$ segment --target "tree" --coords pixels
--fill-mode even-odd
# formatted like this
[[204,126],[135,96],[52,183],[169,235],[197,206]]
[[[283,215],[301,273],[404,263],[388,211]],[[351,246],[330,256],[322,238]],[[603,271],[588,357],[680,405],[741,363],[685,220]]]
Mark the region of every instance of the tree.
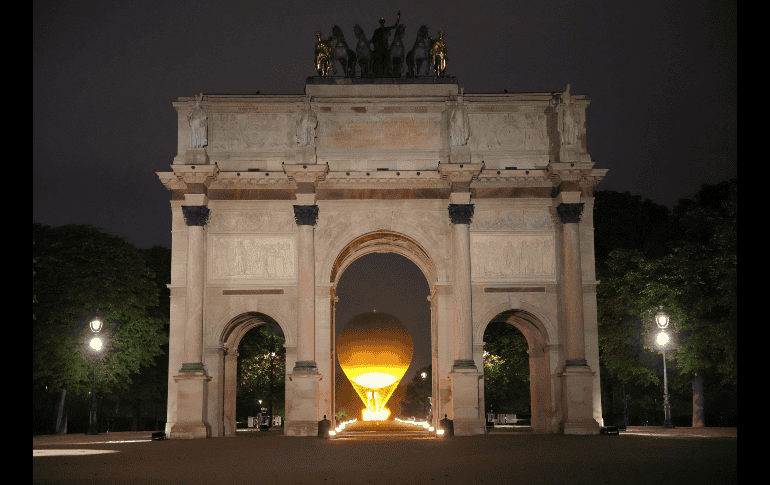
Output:
[[[85,396],[91,391],[93,370],[98,373],[97,388],[100,395],[115,395],[128,390],[134,377],[146,366],[152,364],[168,340],[163,327],[163,321],[154,310],[158,304],[158,290],[153,281],[155,277],[141,252],[121,238],[103,233],[97,228],[86,225],[70,225],[51,227],[33,223],[33,294],[35,298],[33,302],[33,395],[65,391],[68,395]],[[104,326],[100,334],[108,344],[98,360],[85,346],[91,333],[87,323],[97,314],[103,318]]]
[[238,388],[237,393],[240,400],[254,404],[260,399],[266,402],[270,417],[270,426],[277,405],[281,410],[284,404],[285,382],[285,350],[283,346],[284,338],[274,330],[273,325],[278,326],[273,323],[259,326],[246,333],[239,346],[238,353]]
[[[682,389],[687,385],[692,385],[694,406],[693,425],[702,425],[697,403],[703,396],[703,375],[719,384],[715,389],[734,388],[733,397],[737,392],[737,180],[715,185],[704,185],[694,198],[680,200],[665,226],[670,232],[664,237],[668,250],[662,255],[659,250],[644,252],[645,246],[613,249],[605,258],[597,258],[597,276],[601,283],[597,289],[600,355],[603,382],[642,387],[659,383],[659,368],[649,338],[654,328],[652,316],[661,305],[670,313],[676,328],[677,347],[667,354],[671,361],[671,387]],[[614,230],[605,228],[601,232],[605,233]]]
[[528,346],[525,336],[512,325],[506,322],[508,312],[502,314],[488,325],[484,335],[484,388],[486,412],[520,412],[530,410],[531,401]]
[[[400,414],[403,416],[426,418],[431,411],[431,404],[429,399],[432,395],[432,365],[418,369],[416,374],[407,385],[404,394],[404,399],[400,402],[401,410]],[[424,378],[421,376],[425,374]]]

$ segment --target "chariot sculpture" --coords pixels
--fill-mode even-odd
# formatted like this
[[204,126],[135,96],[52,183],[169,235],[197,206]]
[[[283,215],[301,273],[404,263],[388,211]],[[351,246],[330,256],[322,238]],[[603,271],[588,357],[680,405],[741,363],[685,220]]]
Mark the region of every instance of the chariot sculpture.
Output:
[[[320,30],[316,31],[317,42],[315,48],[315,58],[316,70],[320,77],[328,77],[332,74],[338,74],[337,67],[340,66],[340,75],[349,78],[392,78],[429,76],[432,68],[435,78],[444,78],[448,62],[447,47],[444,37],[445,30],[439,29],[437,38],[430,37],[427,25],[423,25],[418,29],[412,49],[407,52],[404,43],[406,28],[400,21],[400,11],[395,24],[387,27],[384,17],[379,19],[379,26],[368,39],[363,29],[359,24],[355,24],[354,31],[356,41],[355,48],[351,48],[346,41],[342,29],[335,24],[332,29],[332,36],[323,40]],[[388,42],[392,29],[394,35],[393,42]]]

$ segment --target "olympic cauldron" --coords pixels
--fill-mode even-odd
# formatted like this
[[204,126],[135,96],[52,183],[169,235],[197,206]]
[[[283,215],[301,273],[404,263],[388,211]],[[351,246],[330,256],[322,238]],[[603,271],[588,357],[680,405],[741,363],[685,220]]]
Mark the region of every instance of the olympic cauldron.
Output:
[[410,365],[413,354],[413,343],[409,332],[400,320],[390,314],[374,311],[356,316],[348,322],[337,340],[337,353],[340,366],[365,405],[362,417],[364,421],[382,421],[387,419],[390,412],[385,406]]

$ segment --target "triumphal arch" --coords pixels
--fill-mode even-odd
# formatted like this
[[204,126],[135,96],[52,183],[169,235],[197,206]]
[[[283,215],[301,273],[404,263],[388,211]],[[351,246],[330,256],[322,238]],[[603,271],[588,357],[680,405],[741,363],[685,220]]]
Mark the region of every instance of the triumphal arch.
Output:
[[601,423],[592,192],[607,171],[595,169],[586,148],[586,97],[568,92],[486,94],[465,93],[451,77],[426,82],[361,83],[309,78],[303,95],[204,95],[180,98],[173,104],[178,114],[178,149],[170,171],[157,174],[171,193],[172,252],[170,354],[167,432],[172,439],[235,435],[236,353],[241,336],[250,328],[269,321],[279,323],[286,337],[286,435],[316,435],[318,421],[334,414],[335,324],[335,288],[344,270],[355,259],[372,252],[395,252],[411,260],[422,270],[430,286],[434,420],[449,416],[457,435],[484,434],[483,334],[488,323],[501,318],[518,327],[529,341],[533,429],[541,433],[598,434]]

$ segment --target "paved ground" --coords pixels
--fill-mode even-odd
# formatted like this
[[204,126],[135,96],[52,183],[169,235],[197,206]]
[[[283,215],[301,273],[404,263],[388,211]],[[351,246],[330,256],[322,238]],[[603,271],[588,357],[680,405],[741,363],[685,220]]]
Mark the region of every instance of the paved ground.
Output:
[[356,484],[429,484],[433,483],[482,484],[588,484],[737,483],[737,428],[678,428],[671,430],[653,427],[630,427],[618,436],[580,436],[536,435],[520,430],[496,429],[490,435],[432,440],[337,441],[283,436],[280,431],[240,433],[234,438],[152,441],[150,432],[33,437],[33,483],[155,483]]

